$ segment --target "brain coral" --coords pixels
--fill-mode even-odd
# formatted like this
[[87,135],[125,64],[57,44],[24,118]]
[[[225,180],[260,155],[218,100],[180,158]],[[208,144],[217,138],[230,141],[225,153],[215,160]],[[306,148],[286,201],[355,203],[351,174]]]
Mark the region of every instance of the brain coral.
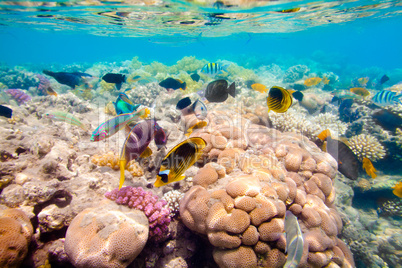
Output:
[[88,268],[95,267],[127,267],[138,255],[142,250],[146,243],[148,238],[148,219],[142,211],[130,209],[126,207],[118,205],[109,201],[98,207],[85,209],[74,218],[67,230],[65,241],[65,250],[70,260],[75,267],[84,267]]
[[[301,267],[327,265],[331,267],[354,267],[353,259],[342,258],[342,254],[351,256],[350,250],[346,246],[338,247],[335,241],[342,228],[342,222],[334,206],[335,191],[333,185],[333,181],[337,173],[337,163],[334,158],[320,149],[303,135],[292,133],[282,133],[276,130],[254,125],[243,118],[246,130],[231,129],[231,123],[222,121],[226,131],[220,131],[223,126],[215,128],[230,141],[239,133],[247,139],[246,147],[234,147],[238,151],[223,150],[221,154],[225,153],[225,161],[218,159],[218,163],[230,170],[224,177],[218,177],[213,173],[213,180],[201,179],[202,183],[191,188],[180,202],[180,214],[183,222],[189,229],[207,236],[211,244],[216,247],[213,254],[216,263],[221,267],[282,267],[286,261],[286,240],[284,234],[284,218],[286,210],[290,209],[296,214],[307,241],[301,262]],[[242,169],[243,161],[238,161],[245,155],[256,162]],[[208,175],[202,167],[196,176],[204,177]],[[197,134],[205,135],[205,131]],[[214,125],[220,125],[215,121]]]
[[364,134],[359,134],[361,135],[354,136],[349,139],[349,146],[356,155],[361,162],[365,157],[373,161],[379,160],[385,157],[386,153],[384,148],[377,139],[373,136]]

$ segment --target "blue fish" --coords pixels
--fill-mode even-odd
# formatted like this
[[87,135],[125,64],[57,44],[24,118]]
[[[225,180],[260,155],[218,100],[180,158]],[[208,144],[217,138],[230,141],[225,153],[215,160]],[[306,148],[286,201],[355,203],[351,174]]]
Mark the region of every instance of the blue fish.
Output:
[[227,72],[227,67],[228,69],[229,65],[222,65],[218,63],[208,63],[201,69],[201,73],[211,76],[213,76],[223,74]]
[[124,93],[120,93],[118,96],[117,100],[112,104],[114,104],[117,115],[129,113],[131,113],[137,110],[140,105],[141,104],[135,104],[129,100],[128,96]]
[[402,104],[399,98],[402,97],[402,94],[398,95],[394,92],[386,90],[382,90],[376,94],[372,99],[372,101],[376,104],[380,106],[384,106],[398,104],[396,103]]

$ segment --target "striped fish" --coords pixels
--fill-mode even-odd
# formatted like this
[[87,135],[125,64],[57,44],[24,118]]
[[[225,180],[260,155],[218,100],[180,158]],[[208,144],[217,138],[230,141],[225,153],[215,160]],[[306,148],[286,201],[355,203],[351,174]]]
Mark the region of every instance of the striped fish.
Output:
[[221,64],[217,63],[208,63],[201,69],[201,73],[208,75],[213,76],[221,74],[222,74],[227,71],[226,70],[229,65],[226,65],[222,66]]
[[376,94],[372,99],[372,101],[376,104],[380,106],[384,106],[398,104],[396,103],[402,104],[399,98],[402,97],[402,94],[398,95],[396,95],[396,92],[394,92],[386,90],[382,90]]

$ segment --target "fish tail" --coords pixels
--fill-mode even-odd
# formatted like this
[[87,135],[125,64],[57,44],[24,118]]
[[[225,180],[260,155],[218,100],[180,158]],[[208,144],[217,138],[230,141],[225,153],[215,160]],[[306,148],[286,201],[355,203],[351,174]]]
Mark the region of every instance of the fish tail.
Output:
[[236,95],[236,93],[235,82],[234,82],[229,86],[228,91],[228,93],[233,97],[237,96]]
[[186,89],[186,82],[183,82],[181,85],[181,89],[184,90]]
[[119,89],[120,91],[122,84],[122,83],[117,83],[115,84],[118,91]]
[[120,169],[120,173],[119,190],[120,190],[123,185],[125,180],[125,176],[124,174],[125,168],[127,161],[124,159],[120,159],[119,163]]

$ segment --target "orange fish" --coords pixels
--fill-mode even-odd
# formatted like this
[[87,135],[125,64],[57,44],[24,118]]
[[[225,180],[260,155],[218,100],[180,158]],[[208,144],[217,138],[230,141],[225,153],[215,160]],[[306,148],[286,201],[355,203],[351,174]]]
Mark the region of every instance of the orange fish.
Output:
[[308,86],[311,87],[309,86],[314,86],[318,84],[322,81],[322,79],[318,77],[311,77],[313,78],[309,78],[304,81],[304,85]]
[[402,181],[398,182],[394,187],[391,188],[395,190],[392,191],[394,192],[392,193],[400,198],[402,198]]
[[264,85],[257,83],[255,83],[251,85],[251,88],[261,93],[266,93],[269,89]]
[[367,158],[363,158],[363,170],[364,168],[366,172],[371,178],[375,178],[378,176],[374,173],[377,171],[374,167],[371,161]]
[[369,78],[367,77],[361,77],[363,78],[359,78],[358,81],[361,86],[366,86],[369,80]]
[[355,94],[361,96],[365,97],[369,95],[370,95],[370,93],[367,89],[359,87],[354,87],[356,88],[350,88],[350,91]]
[[52,95],[57,97],[59,95],[51,88],[53,87],[48,86],[46,89],[46,91],[48,95]]
[[327,137],[331,137],[331,134],[329,129],[326,129],[319,134],[318,135],[317,137],[322,141],[325,141]]

